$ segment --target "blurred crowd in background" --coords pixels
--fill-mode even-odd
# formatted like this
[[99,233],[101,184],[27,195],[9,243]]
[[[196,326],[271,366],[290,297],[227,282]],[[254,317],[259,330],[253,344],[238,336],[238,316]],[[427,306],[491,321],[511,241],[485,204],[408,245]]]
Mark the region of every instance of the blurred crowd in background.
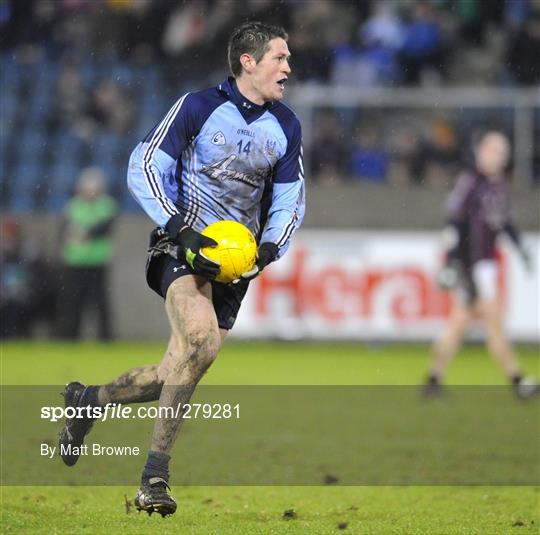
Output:
[[[232,28],[244,20],[259,20],[284,26],[289,31],[293,73],[291,82],[304,88],[349,87],[348,91],[399,88],[415,91],[452,87],[531,88],[540,85],[540,0],[0,0],[0,59],[1,77],[0,150],[0,206],[10,214],[63,213],[53,263],[41,253],[41,245],[24,233],[17,220],[9,216],[0,223],[0,313],[4,319],[1,335],[23,337],[39,323],[46,326],[50,334],[72,339],[80,336],[81,311],[93,304],[99,339],[114,337],[107,299],[103,294],[110,255],[109,231],[117,212],[140,211],[125,186],[126,165],[132,149],[183,92],[217,84],[227,76],[226,43]],[[405,106],[355,107],[333,102],[312,106],[303,118],[308,179],[314,184],[347,184],[355,182],[449,188],[467,157],[471,131],[487,121],[513,134],[516,110],[507,107],[479,109],[445,106],[444,100],[440,106],[409,107]],[[540,183],[540,113],[537,104],[531,124],[535,141],[532,155],[534,186]],[[96,202],[107,208],[99,221],[75,221],[84,210],[84,202]],[[99,184],[100,195],[92,201],[85,199],[78,182],[90,173]],[[76,284],[82,279],[94,281],[91,290]],[[58,295],[69,296],[59,303]]]
[[[125,169],[130,150],[183,92],[215,84],[227,76],[226,42],[232,28],[242,20],[257,19],[285,26],[289,32],[295,83],[356,88],[389,87],[427,88],[461,86],[530,87],[540,84],[540,0],[315,0],[16,0],[0,2],[2,89],[3,106],[0,133],[0,153],[3,163],[0,204],[13,211],[59,211],[71,194],[77,173],[87,165],[99,165],[107,177],[108,187],[123,211],[136,209],[124,185]],[[310,168],[310,181],[337,183],[352,181],[449,187],[464,157],[461,147],[468,144],[472,121],[458,110],[415,111],[400,109],[377,111],[337,107],[334,102],[326,108],[315,108],[306,138],[306,158]],[[490,112],[511,135],[514,122],[511,112],[495,109]],[[536,139],[540,139],[540,117],[537,111],[534,124]],[[540,154],[535,155],[535,177],[540,176]]]
[[19,0],[0,4],[0,21],[4,35],[2,49],[16,52],[21,62],[33,62],[48,59],[77,62],[111,59],[134,64],[163,63],[172,81],[185,83],[186,79],[209,82],[224,69],[224,56],[217,51],[223,50],[232,28],[241,20],[258,19],[284,26],[289,30],[295,76],[299,80],[352,86],[418,84],[466,84],[481,82],[492,84],[534,84],[540,81],[537,50],[540,45],[540,3],[536,0],[338,0],[242,0]]

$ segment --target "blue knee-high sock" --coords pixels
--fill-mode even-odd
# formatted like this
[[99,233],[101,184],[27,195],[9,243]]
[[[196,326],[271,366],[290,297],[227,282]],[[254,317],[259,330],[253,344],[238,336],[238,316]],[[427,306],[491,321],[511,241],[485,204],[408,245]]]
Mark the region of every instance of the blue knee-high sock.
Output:
[[169,480],[169,471],[168,467],[170,458],[170,455],[162,452],[149,450],[148,456],[142,475],[141,480],[143,484],[153,477],[160,477],[167,481]]

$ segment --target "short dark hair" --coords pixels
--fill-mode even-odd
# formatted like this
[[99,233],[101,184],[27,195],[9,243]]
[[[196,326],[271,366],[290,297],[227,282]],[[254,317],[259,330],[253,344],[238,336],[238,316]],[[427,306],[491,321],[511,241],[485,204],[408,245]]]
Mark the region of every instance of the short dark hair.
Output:
[[229,40],[228,47],[228,59],[230,70],[234,77],[240,76],[242,72],[242,66],[240,60],[240,56],[245,53],[252,55],[258,63],[268,50],[270,40],[277,38],[288,39],[288,35],[282,27],[266,24],[259,22],[247,22],[234,29]]

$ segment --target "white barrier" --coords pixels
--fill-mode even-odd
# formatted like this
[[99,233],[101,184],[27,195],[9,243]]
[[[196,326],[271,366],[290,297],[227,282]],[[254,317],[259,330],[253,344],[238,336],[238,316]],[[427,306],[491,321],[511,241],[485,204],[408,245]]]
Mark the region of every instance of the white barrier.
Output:
[[[262,337],[322,339],[428,340],[439,334],[451,304],[451,297],[437,288],[433,280],[442,260],[439,232],[391,232],[329,231],[320,230],[299,232],[290,251],[252,284],[232,333],[235,337],[254,338]],[[527,234],[524,239],[533,256],[534,268],[531,274],[526,273],[519,259],[508,243],[502,242],[500,258],[501,263],[498,291],[505,304],[507,329],[514,340],[540,342],[540,234]]]

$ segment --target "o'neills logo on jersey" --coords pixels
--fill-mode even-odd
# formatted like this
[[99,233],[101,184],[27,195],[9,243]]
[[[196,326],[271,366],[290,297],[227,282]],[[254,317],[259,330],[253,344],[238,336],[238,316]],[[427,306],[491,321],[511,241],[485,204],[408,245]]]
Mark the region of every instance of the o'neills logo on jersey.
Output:
[[224,134],[220,131],[219,131],[214,134],[212,138],[211,143],[215,145],[224,145],[226,144],[226,140]]
[[210,165],[206,165],[202,167],[202,172],[207,176],[211,178],[223,181],[230,180],[240,181],[253,187],[258,187],[266,176],[266,170],[258,170],[253,174],[249,174],[227,168],[238,157],[232,153],[231,155]]

